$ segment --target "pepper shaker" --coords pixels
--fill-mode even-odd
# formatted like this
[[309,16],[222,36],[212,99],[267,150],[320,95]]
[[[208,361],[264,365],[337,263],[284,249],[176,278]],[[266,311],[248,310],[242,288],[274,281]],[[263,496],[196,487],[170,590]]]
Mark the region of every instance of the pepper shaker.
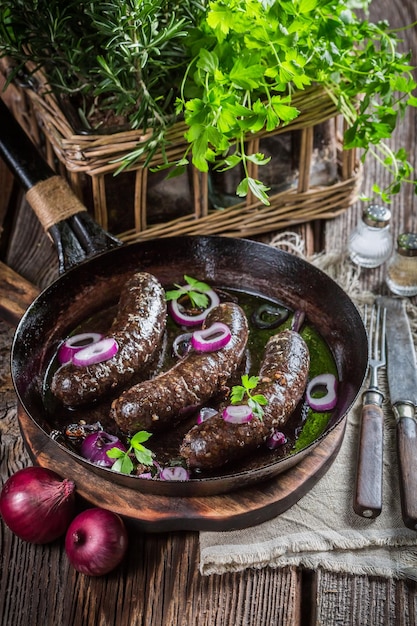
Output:
[[391,257],[393,246],[393,241],[390,226],[391,212],[386,206],[372,204],[363,211],[362,218],[355,229],[351,234],[349,239],[348,246],[349,254],[352,261],[356,264],[366,268],[374,268],[379,266]]
[[401,233],[397,239],[397,247],[387,265],[387,273],[386,282],[390,290],[395,294],[402,296],[412,296],[417,295],[417,233]]

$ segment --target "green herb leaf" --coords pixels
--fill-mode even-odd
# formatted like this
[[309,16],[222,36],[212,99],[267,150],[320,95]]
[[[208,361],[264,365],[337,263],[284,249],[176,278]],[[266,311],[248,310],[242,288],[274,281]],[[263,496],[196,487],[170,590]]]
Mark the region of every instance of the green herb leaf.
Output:
[[130,444],[133,448],[137,448],[140,444],[148,440],[152,435],[152,434],[146,431],[138,431],[130,440]]
[[255,416],[262,420],[264,413],[262,406],[266,406],[268,402],[267,398],[262,394],[257,394],[253,395],[251,392],[258,386],[260,378],[257,376],[242,375],[241,379],[242,385],[237,385],[232,387],[230,398],[231,404],[240,404],[244,399],[246,395],[248,399],[247,403]]
[[129,456],[125,455],[124,456],[117,460],[116,460],[111,469],[114,471],[129,475],[133,472],[134,468],[133,462],[132,461]]
[[136,458],[138,462],[143,464],[146,465],[153,465],[153,457],[152,452],[143,446],[139,444],[137,444],[134,449],[134,453]]
[[193,306],[203,309],[209,305],[209,298],[203,293],[210,290],[210,286],[205,283],[184,274],[184,279],[186,282],[192,289],[187,289],[180,285],[175,285],[179,289],[166,291],[166,301],[177,300],[184,296],[188,297]]
[[112,448],[106,452],[108,457],[116,459],[111,468],[114,471],[129,475],[134,471],[135,467],[131,457],[132,453],[138,462],[145,465],[153,465],[153,453],[142,445],[142,443],[148,440],[153,434],[146,431],[139,431],[129,440],[129,448],[125,451],[121,450],[118,448]]
[[124,457],[125,453],[124,451],[119,448],[115,447],[106,451],[107,456],[110,458],[116,459]]
[[231,391],[231,394],[230,399],[232,404],[237,404],[241,403],[246,393],[245,387],[241,386],[234,386]]

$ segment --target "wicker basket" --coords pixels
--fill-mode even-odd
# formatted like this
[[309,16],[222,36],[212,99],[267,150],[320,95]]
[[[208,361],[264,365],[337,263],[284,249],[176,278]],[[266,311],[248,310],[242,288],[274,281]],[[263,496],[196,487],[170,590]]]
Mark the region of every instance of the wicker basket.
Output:
[[[226,207],[214,208],[209,192],[210,184],[209,175],[201,173],[191,166],[177,183],[180,190],[171,195],[176,179],[164,180],[166,173],[153,171],[155,167],[163,163],[162,154],[156,154],[147,169],[140,161],[131,170],[113,175],[120,164],[115,162],[137,146],[144,138],[142,131],[132,130],[107,134],[77,134],[51,94],[40,94],[30,89],[13,86],[9,102],[33,139],[42,146],[51,165],[67,178],[74,191],[102,226],[126,241],[187,234],[221,234],[229,236],[244,237],[270,232],[313,220],[333,218],[347,209],[357,199],[361,180],[361,169],[354,150],[343,150],[342,137],[343,126],[334,105],[322,88],[314,88],[296,95],[292,103],[300,110],[300,115],[291,123],[270,133],[261,133],[251,136],[247,143],[250,151],[261,151],[264,139],[279,135],[292,137],[297,136],[298,153],[297,176],[291,186],[270,195],[270,206],[265,206],[249,194],[245,201]],[[323,124],[330,124],[335,141],[336,178],[327,184],[314,185],[311,180],[311,168],[314,152],[314,136],[316,128]],[[167,137],[169,144],[166,154],[171,161],[182,157],[187,146],[184,138],[185,124],[177,121],[169,131]],[[250,175],[257,177],[256,165]],[[167,199],[161,196],[161,190],[168,193]]]

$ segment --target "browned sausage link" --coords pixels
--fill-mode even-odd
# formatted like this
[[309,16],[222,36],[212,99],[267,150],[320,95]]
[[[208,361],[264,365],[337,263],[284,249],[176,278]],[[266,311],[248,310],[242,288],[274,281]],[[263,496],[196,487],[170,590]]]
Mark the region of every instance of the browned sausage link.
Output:
[[115,388],[128,383],[135,374],[145,368],[161,344],[166,324],[166,303],[164,289],[155,277],[145,271],[134,275],[124,286],[119,301],[117,313],[107,336],[116,339],[119,348],[117,354],[111,359],[86,367],[77,367],[72,364],[62,365],[54,375],[51,386],[52,393],[66,405],[75,406],[92,401]]
[[248,336],[248,326],[246,317],[240,306],[231,302],[225,302],[212,309],[206,318],[204,326],[209,327],[216,322],[226,323],[231,332],[231,339],[222,349],[210,352],[190,352],[170,369],[154,378],[139,384],[124,392],[112,405],[111,416],[123,432],[132,432],[141,429],[154,431],[163,428],[174,419],[180,419],[184,408],[201,405],[222,388],[238,367],[244,354]]
[[286,330],[270,338],[266,346],[263,360],[259,374],[260,380],[255,393],[263,394],[269,402],[264,408],[264,415],[262,420],[256,417],[246,424],[235,424],[227,422],[218,413],[201,424],[194,426],[185,436],[180,451],[190,468],[214,469],[243,456],[260,445],[276,428],[284,426],[301,398],[307,382],[309,366],[309,352],[306,343],[297,332]]

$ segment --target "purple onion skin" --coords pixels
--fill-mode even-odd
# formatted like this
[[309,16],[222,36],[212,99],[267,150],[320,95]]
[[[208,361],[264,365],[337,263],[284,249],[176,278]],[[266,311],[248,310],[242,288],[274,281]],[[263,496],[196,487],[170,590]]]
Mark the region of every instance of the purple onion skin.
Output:
[[5,483],[0,496],[0,514],[6,524],[14,534],[24,541],[37,544],[45,544],[53,541],[65,533],[74,515],[75,505],[75,485],[73,481],[61,478],[58,474],[46,468],[38,467],[29,467],[17,471]]
[[78,572],[90,576],[100,576],[109,573],[119,565],[125,556],[128,544],[128,538],[126,528],[121,517],[113,512],[99,508],[92,508],[84,511],[74,518],[67,531],[65,541],[65,549],[70,563]]
[[102,467],[112,467],[116,459],[112,459],[107,455],[107,451],[115,447],[116,447],[125,452],[126,448],[118,438],[103,431],[99,431],[89,434],[83,441],[80,450],[82,456],[93,463]]

